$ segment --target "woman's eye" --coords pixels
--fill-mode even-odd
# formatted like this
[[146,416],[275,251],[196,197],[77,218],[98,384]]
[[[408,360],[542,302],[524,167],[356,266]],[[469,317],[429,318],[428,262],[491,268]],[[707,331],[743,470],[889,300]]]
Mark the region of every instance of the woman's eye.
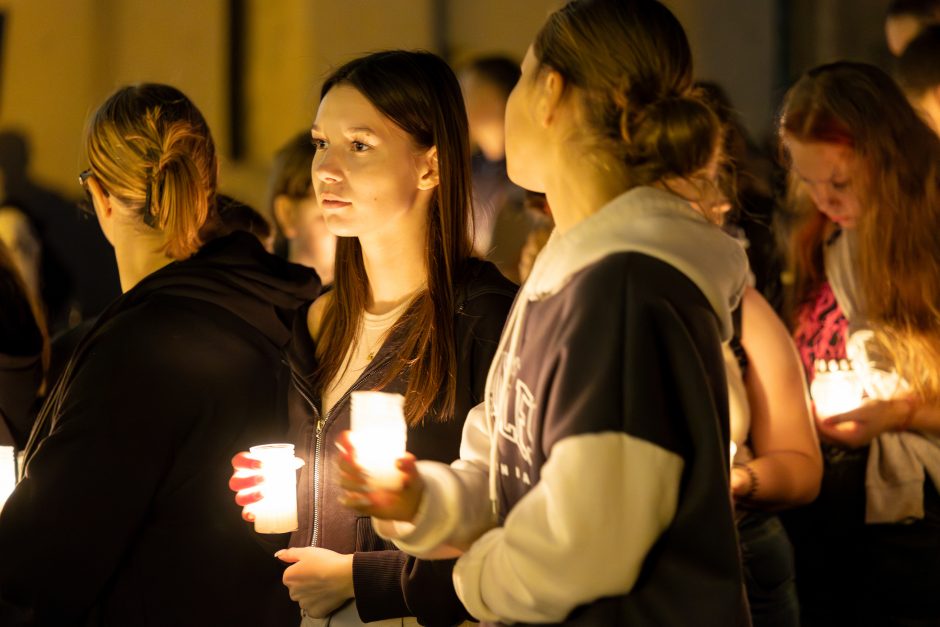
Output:
[[312,143],[317,151],[324,150],[328,147],[328,143],[324,139],[313,138]]
[[352,141],[352,147],[354,152],[364,152],[372,148],[369,145],[359,141]]
[[832,188],[838,191],[843,191],[849,187],[850,181],[842,181],[838,182],[832,181]]

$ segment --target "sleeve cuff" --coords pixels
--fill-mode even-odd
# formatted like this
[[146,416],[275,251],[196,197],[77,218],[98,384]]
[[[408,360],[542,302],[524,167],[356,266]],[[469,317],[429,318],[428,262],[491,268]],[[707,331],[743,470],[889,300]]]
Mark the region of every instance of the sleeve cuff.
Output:
[[406,555],[398,551],[376,551],[372,552],[356,552],[353,557],[353,580],[357,609],[361,620],[366,623],[379,620],[409,616],[411,613],[406,603],[401,585],[402,571],[407,559]]
[[451,476],[449,467],[435,462],[418,462],[418,467],[425,485],[424,494],[413,522],[387,521],[373,519],[373,525],[378,535],[393,542],[405,552],[420,557],[430,554],[437,548],[446,543],[457,527],[459,516],[459,506],[457,501],[460,491],[455,478]]

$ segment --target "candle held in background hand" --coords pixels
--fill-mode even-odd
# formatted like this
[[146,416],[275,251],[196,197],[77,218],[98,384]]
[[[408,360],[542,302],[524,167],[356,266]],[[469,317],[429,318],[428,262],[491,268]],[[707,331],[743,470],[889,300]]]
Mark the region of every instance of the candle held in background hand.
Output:
[[369,476],[369,483],[372,487],[393,489],[401,487],[402,473],[397,469],[396,462],[406,452],[407,426],[403,414],[404,399],[401,394],[371,392],[353,392],[351,398],[351,428],[350,439],[354,447],[356,460]]
[[294,456],[294,446],[290,444],[269,444],[250,447],[250,454],[261,463],[260,473],[264,479],[261,485],[262,499],[251,505],[250,509],[255,517],[254,529],[259,533],[282,533],[296,530],[298,526],[297,509],[297,477],[296,472],[303,464],[302,460]]
[[13,446],[0,446],[0,510],[2,510],[3,506],[17,484],[16,459]]
[[816,372],[811,385],[811,394],[818,418],[824,418],[844,413],[858,408],[861,404],[864,392],[863,386],[856,372],[851,369],[845,359],[840,362],[819,360],[816,364]]

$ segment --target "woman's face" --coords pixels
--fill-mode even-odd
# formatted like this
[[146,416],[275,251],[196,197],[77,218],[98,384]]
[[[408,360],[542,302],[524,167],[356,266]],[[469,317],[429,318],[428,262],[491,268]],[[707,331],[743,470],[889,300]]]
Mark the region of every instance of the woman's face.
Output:
[[835,223],[844,228],[850,229],[855,227],[861,211],[861,205],[858,193],[858,161],[852,148],[839,144],[815,142],[805,143],[786,136],[784,141],[791,158],[791,169],[793,173],[809,193],[818,210]]
[[333,87],[321,101],[311,133],[317,148],[312,164],[313,189],[327,226],[333,234],[344,237],[357,237],[379,230],[426,221],[428,204],[433,192],[423,180],[424,167],[429,159],[429,152],[416,147],[410,135],[381,113],[355,88],[343,84]]
[[535,118],[538,63],[530,45],[521,66],[521,75],[507,101],[505,115],[505,133],[507,172],[510,179],[519,186],[531,191],[544,192],[544,187],[539,170],[540,157],[544,158],[545,138],[539,131],[538,125]]

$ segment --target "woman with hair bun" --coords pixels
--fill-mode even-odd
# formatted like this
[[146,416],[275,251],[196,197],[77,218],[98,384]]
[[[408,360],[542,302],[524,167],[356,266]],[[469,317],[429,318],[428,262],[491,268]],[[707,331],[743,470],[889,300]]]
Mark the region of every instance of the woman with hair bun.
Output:
[[348,439],[341,460],[347,505],[373,516],[377,531],[418,556],[460,556],[454,569],[455,590],[469,612],[486,623],[590,625],[748,625],[729,488],[728,405],[721,342],[732,335],[732,314],[746,282],[745,251],[691,205],[705,202],[721,131],[716,115],[693,93],[691,55],[684,31],[672,14],[658,1],[575,0],[550,16],[525,57],[521,77],[507,105],[507,162],[510,178],[522,187],[546,193],[557,226],[515,302],[488,377],[484,402],[471,412],[464,428],[460,460],[449,466],[406,457],[398,463],[406,477],[402,490],[369,490]]
[[211,625],[285,625],[297,614],[279,581],[283,569],[250,528],[240,522],[226,488],[230,456],[248,446],[284,439],[288,420],[281,401],[291,374],[283,362],[295,310],[318,295],[316,273],[267,254],[256,237],[243,231],[208,239],[224,230],[216,216],[217,155],[209,129],[199,110],[177,88],[145,83],[120,88],[91,116],[84,142],[89,168],[81,176],[103,233],[114,248],[123,293],[84,336],[43,407],[27,448],[25,474],[0,515],[0,622],[5,625]]

